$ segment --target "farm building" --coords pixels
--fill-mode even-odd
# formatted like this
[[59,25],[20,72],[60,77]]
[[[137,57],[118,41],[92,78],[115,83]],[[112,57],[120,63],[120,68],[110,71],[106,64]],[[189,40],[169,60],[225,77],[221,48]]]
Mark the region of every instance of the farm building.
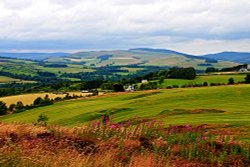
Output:
[[124,90],[127,92],[131,92],[135,90],[134,88],[135,87],[130,85]]

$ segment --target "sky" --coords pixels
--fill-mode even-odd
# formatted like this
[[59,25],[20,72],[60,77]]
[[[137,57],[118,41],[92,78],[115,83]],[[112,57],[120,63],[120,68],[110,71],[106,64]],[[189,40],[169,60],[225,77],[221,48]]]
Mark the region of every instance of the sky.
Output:
[[42,52],[73,52],[87,50],[102,50],[125,49],[143,47],[169,49],[196,55],[226,51],[231,51],[250,52],[250,0],[0,0],[0,51],[17,52],[27,52],[31,51]]

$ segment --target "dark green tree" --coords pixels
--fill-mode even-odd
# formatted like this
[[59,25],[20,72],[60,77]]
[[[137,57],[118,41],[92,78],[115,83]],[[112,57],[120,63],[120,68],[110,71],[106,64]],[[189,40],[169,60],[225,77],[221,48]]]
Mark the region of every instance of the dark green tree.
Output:
[[195,79],[196,75],[196,72],[194,68],[192,67],[188,67],[190,68],[173,68],[169,70],[168,78],[184,79]]
[[116,92],[124,92],[125,91],[123,85],[119,83],[117,83],[113,85],[113,91]]
[[207,73],[216,72],[220,71],[219,70],[213,67],[209,67],[204,71]]
[[34,100],[33,104],[34,106],[41,105],[43,101],[44,100],[40,97],[38,97]]
[[44,114],[43,113],[39,115],[37,121],[36,125],[45,126],[47,126],[48,117]]
[[0,115],[2,115],[6,114],[7,110],[7,108],[6,103],[2,102],[1,100],[0,103]]
[[204,81],[203,86],[208,86],[208,84],[209,83],[205,82]]
[[24,104],[20,101],[19,100],[16,104],[15,109],[19,112],[23,110],[24,108]]
[[161,76],[159,80],[159,84],[161,85],[163,83],[165,78],[162,76]]
[[245,83],[250,83],[250,74],[246,74],[248,75],[245,77]]
[[17,106],[15,104],[11,104],[9,107],[9,111],[12,112],[15,110],[15,106]]
[[235,83],[233,78],[229,78],[228,83],[229,85],[233,85]]

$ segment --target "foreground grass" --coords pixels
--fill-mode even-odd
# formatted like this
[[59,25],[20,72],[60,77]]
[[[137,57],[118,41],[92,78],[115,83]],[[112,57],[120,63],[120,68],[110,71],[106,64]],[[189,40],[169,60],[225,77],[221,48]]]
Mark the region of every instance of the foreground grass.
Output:
[[149,121],[144,119],[130,120],[117,124],[103,117],[100,121],[93,122],[87,126],[71,128],[66,128],[55,126],[44,127],[21,124],[0,124],[0,166],[51,166],[55,167],[68,166],[105,166],[109,167],[116,166],[131,166],[135,167],[144,166],[217,166],[236,166],[240,167],[248,166],[250,162],[250,148],[249,143],[245,143],[235,140],[230,131],[220,131],[209,130],[208,125],[192,126],[188,125],[182,126],[172,126],[168,128],[164,128],[163,123],[156,120]]

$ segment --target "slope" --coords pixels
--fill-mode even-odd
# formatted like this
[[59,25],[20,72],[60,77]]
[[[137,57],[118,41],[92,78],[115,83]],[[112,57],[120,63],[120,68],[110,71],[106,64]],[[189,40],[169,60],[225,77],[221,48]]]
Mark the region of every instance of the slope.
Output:
[[114,116],[116,122],[124,121],[131,118],[138,117],[147,118],[151,119],[156,118],[163,119],[166,124],[227,124],[231,126],[246,126],[250,124],[250,104],[248,99],[250,98],[250,85],[240,85],[236,86],[205,87],[199,88],[190,88],[166,90],[148,91],[143,92],[125,93],[106,95],[99,97],[90,98],[57,103],[51,106],[42,107],[16,114],[4,116],[0,117],[0,121],[7,122],[11,122],[15,121],[22,122],[35,122],[39,115],[42,113],[46,114],[49,118],[49,123],[63,125],[72,126],[79,124],[86,123],[91,120],[99,119],[103,114],[108,113]]

